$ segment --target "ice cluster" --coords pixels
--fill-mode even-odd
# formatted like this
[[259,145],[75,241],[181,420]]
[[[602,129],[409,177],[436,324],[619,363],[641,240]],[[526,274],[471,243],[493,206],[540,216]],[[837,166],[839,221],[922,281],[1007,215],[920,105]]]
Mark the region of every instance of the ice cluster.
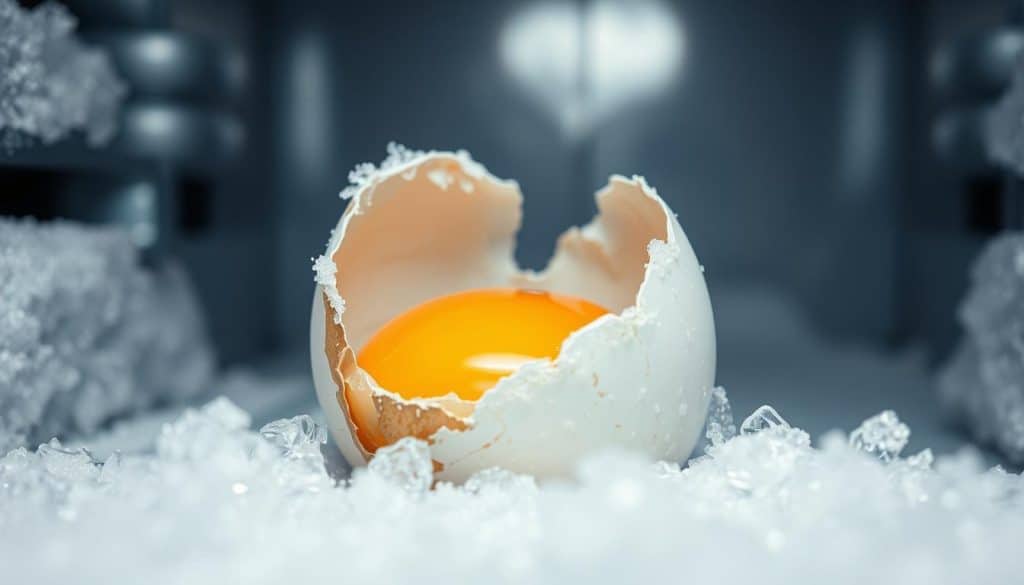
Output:
[[46,2],[32,9],[21,8],[15,0],[0,0],[0,144],[10,150],[33,138],[48,144],[59,140],[73,130],[83,130],[90,144],[97,145],[106,141],[115,133],[119,108],[126,91],[106,54],[97,49],[84,47],[75,36],[76,20],[64,7],[53,2]]
[[131,413],[159,402],[186,399],[209,387],[214,365],[200,313],[184,272],[170,264],[159,272],[141,269],[137,251],[126,234],[112,229],[89,228],[65,222],[47,224],[0,218],[0,445],[0,451],[65,433],[90,432],[114,416]]
[[1024,234],[1008,233],[995,238],[975,262],[971,275],[971,287],[958,315],[967,333],[953,358],[940,374],[939,381],[940,396],[948,412],[961,419],[981,442],[994,445],[1015,462],[1024,462]]
[[[477,474],[461,486],[433,481],[429,446],[412,438],[398,443],[348,478],[333,477],[324,470],[324,433],[306,416],[272,422],[258,431],[249,430],[248,414],[222,398],[162,426],[152,454],[113,454],[100,463],[82,448],[71,449],[53,440],[32,451],[20,447],[0,459],[0,562],[5,580],[15,583],[295,583],[318,582],[429,583],[439,582],[536,583],[862,583],[882,580],[903,585],[957,583],[1019,583],[1024,567],[1018,540],[1024,529],[1024,478],[996,468],[985,471],[978,456],[968,452],[933,462],[929,451],[904,459],[899,453],[906,427],[888,412],[847,437],[834,431],[815,449],[806,433],[789,425],[771,407],[762,407],[742,425],[743,433],[712,445],[684,468],[619,452],[600,453],[581,462],[574,479],[537,484],[532,478],[494,468]],[[887,446],[884,458],[868,444]]]

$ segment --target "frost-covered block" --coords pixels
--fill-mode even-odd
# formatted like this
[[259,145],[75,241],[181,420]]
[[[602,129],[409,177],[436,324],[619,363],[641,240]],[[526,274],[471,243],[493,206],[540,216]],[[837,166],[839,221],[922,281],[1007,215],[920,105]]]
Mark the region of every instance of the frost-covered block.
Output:
[[137,251],[126,234],[115,230],[84,227],[64,222],[46,224],[0,218],[0,452],[27,442],[35,443],[71,433],[91,432],[112,417],[136,412],[156,402],[178,401],[195,395],[207,386],[213,373],[213,359],[197,303],[184,273],[173,265],[155,274],[139,267]]
[[33,9],[21,8],[15,0],[0,0],[0,143],[10,149],[29,139],[37,139],[50,144],[74,130],[83,130],[90,144],[100,144],[108,140],[116,131],[117,117],[126,89],[118,77],[107,55],[103,51],[82,45],[75,36],[76,20],[64,7],[54,2],[46,2]]
[[377,450],[373,458],[368,465],[369,472],[376,476],[400,487],[413,494],[421,494],[429,490],[433,482],[433,463],[428,445],[424,441],[410,437],[404,437],[392,445]]
[[979,441],[995,445],[1014,461],[1024,462],[1024,234],[1010,233],[996,237],[977,259],[972,269],[970,290],[960,309],[960,320],[967,333],[954,356],[941,373],[939,379],[940,399],[947,411],[968,426]]

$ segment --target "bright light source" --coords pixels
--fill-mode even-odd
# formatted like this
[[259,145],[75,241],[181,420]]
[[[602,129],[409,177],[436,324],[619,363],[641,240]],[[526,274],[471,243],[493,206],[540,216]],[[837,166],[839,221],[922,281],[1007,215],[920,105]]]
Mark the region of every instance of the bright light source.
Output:
[[587,134],[594,126],[629,104],[660,93],[674,79],[683,60],[684,36],[680,23],[668,7],[655,0],[599,0],[583,5],[563,1],[535,3],[511,18],[502,31],[499,48],[502,61],[508,72],[548,113],[555,117],[567,135],[577,137]]

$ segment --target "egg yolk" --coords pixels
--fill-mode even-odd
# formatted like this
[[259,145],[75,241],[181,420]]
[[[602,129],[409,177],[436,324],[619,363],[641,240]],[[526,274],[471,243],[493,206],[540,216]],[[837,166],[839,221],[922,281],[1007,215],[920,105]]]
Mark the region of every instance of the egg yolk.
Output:
[[497,288],[462,292],[430,300],[398,316],[383,326],[367,343],[357,355],[358,364],[382,387],[408,399],[436,397],[452,392],[463,400],[476,401],[502,378],[527,361],[557,357],[562,343],[571,333],[608,312],[598,305],[578,297],[524,289]]

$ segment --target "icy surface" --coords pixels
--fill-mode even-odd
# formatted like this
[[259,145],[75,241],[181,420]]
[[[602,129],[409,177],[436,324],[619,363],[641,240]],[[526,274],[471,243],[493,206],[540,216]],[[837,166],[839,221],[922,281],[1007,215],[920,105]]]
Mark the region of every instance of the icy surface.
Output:
[[568,582],[857,583],[882,580],[903,585],[955,583],[1020,583],[1024,560],[1019,553],[1019,536],[1024,529],[1024,477],[984,467],[970,451],[933,461],[929,451],[885,462],[850,445],[850,439],[838,431],[824,437],[819,448],[812,447],[808,435],[761,408],[760,430],[723,440],[682,469],[673,462],[654,463],[628,453],[604,452],[581,462],[574,481],[537,484],[532,478],[493,468],[479,473],[461,486],[432,482],[429,449],[423,442],[408,440],[383,453],[380,461],[344,480],[325,473],[320,448],[325,435],[307,416],[278,421],[250,431],[247,413],[221,398],[162,427],[149,454],[113,455],[96,462],[87,450],[49,442],[32,451],[19,448],[0,458],[0,557],[5,579],[13,583],[137,583],[468,582],[564,583]]
[[952,360],[945,368],[939,379],[940,396],[948,411],[965,422],[979,441],[993,444],[1015,461],[1024,462],[1024,235],[1009,233],[997,237],[980,256],[973,267],[970,290],[960,309],[960,320],[966,331],[966,335]]
[[159,401],[183,400],[207,388],[214,365],[198,309],[184,273],[172,265],[155,274],[139,268],[137,252],[126,234],[110,230],[80,227],[69,223],[42,224],[0,218],[0,451],[28,442],[37,443],[59,433],[89,432],[116,415],[135,412]]
[[73,130],[83,130],[91,144],[99,144],[108,140],[116,130],[117,114],[126,90],[118,78],[107,56],[101,50],[84,47],[74,36],[75,18],[62,6],[50,1],[30,10],[21,8],[15,0],[0,0],[0,144],[9,149],[19,146],[31,139],[49,143],[59,140]]

